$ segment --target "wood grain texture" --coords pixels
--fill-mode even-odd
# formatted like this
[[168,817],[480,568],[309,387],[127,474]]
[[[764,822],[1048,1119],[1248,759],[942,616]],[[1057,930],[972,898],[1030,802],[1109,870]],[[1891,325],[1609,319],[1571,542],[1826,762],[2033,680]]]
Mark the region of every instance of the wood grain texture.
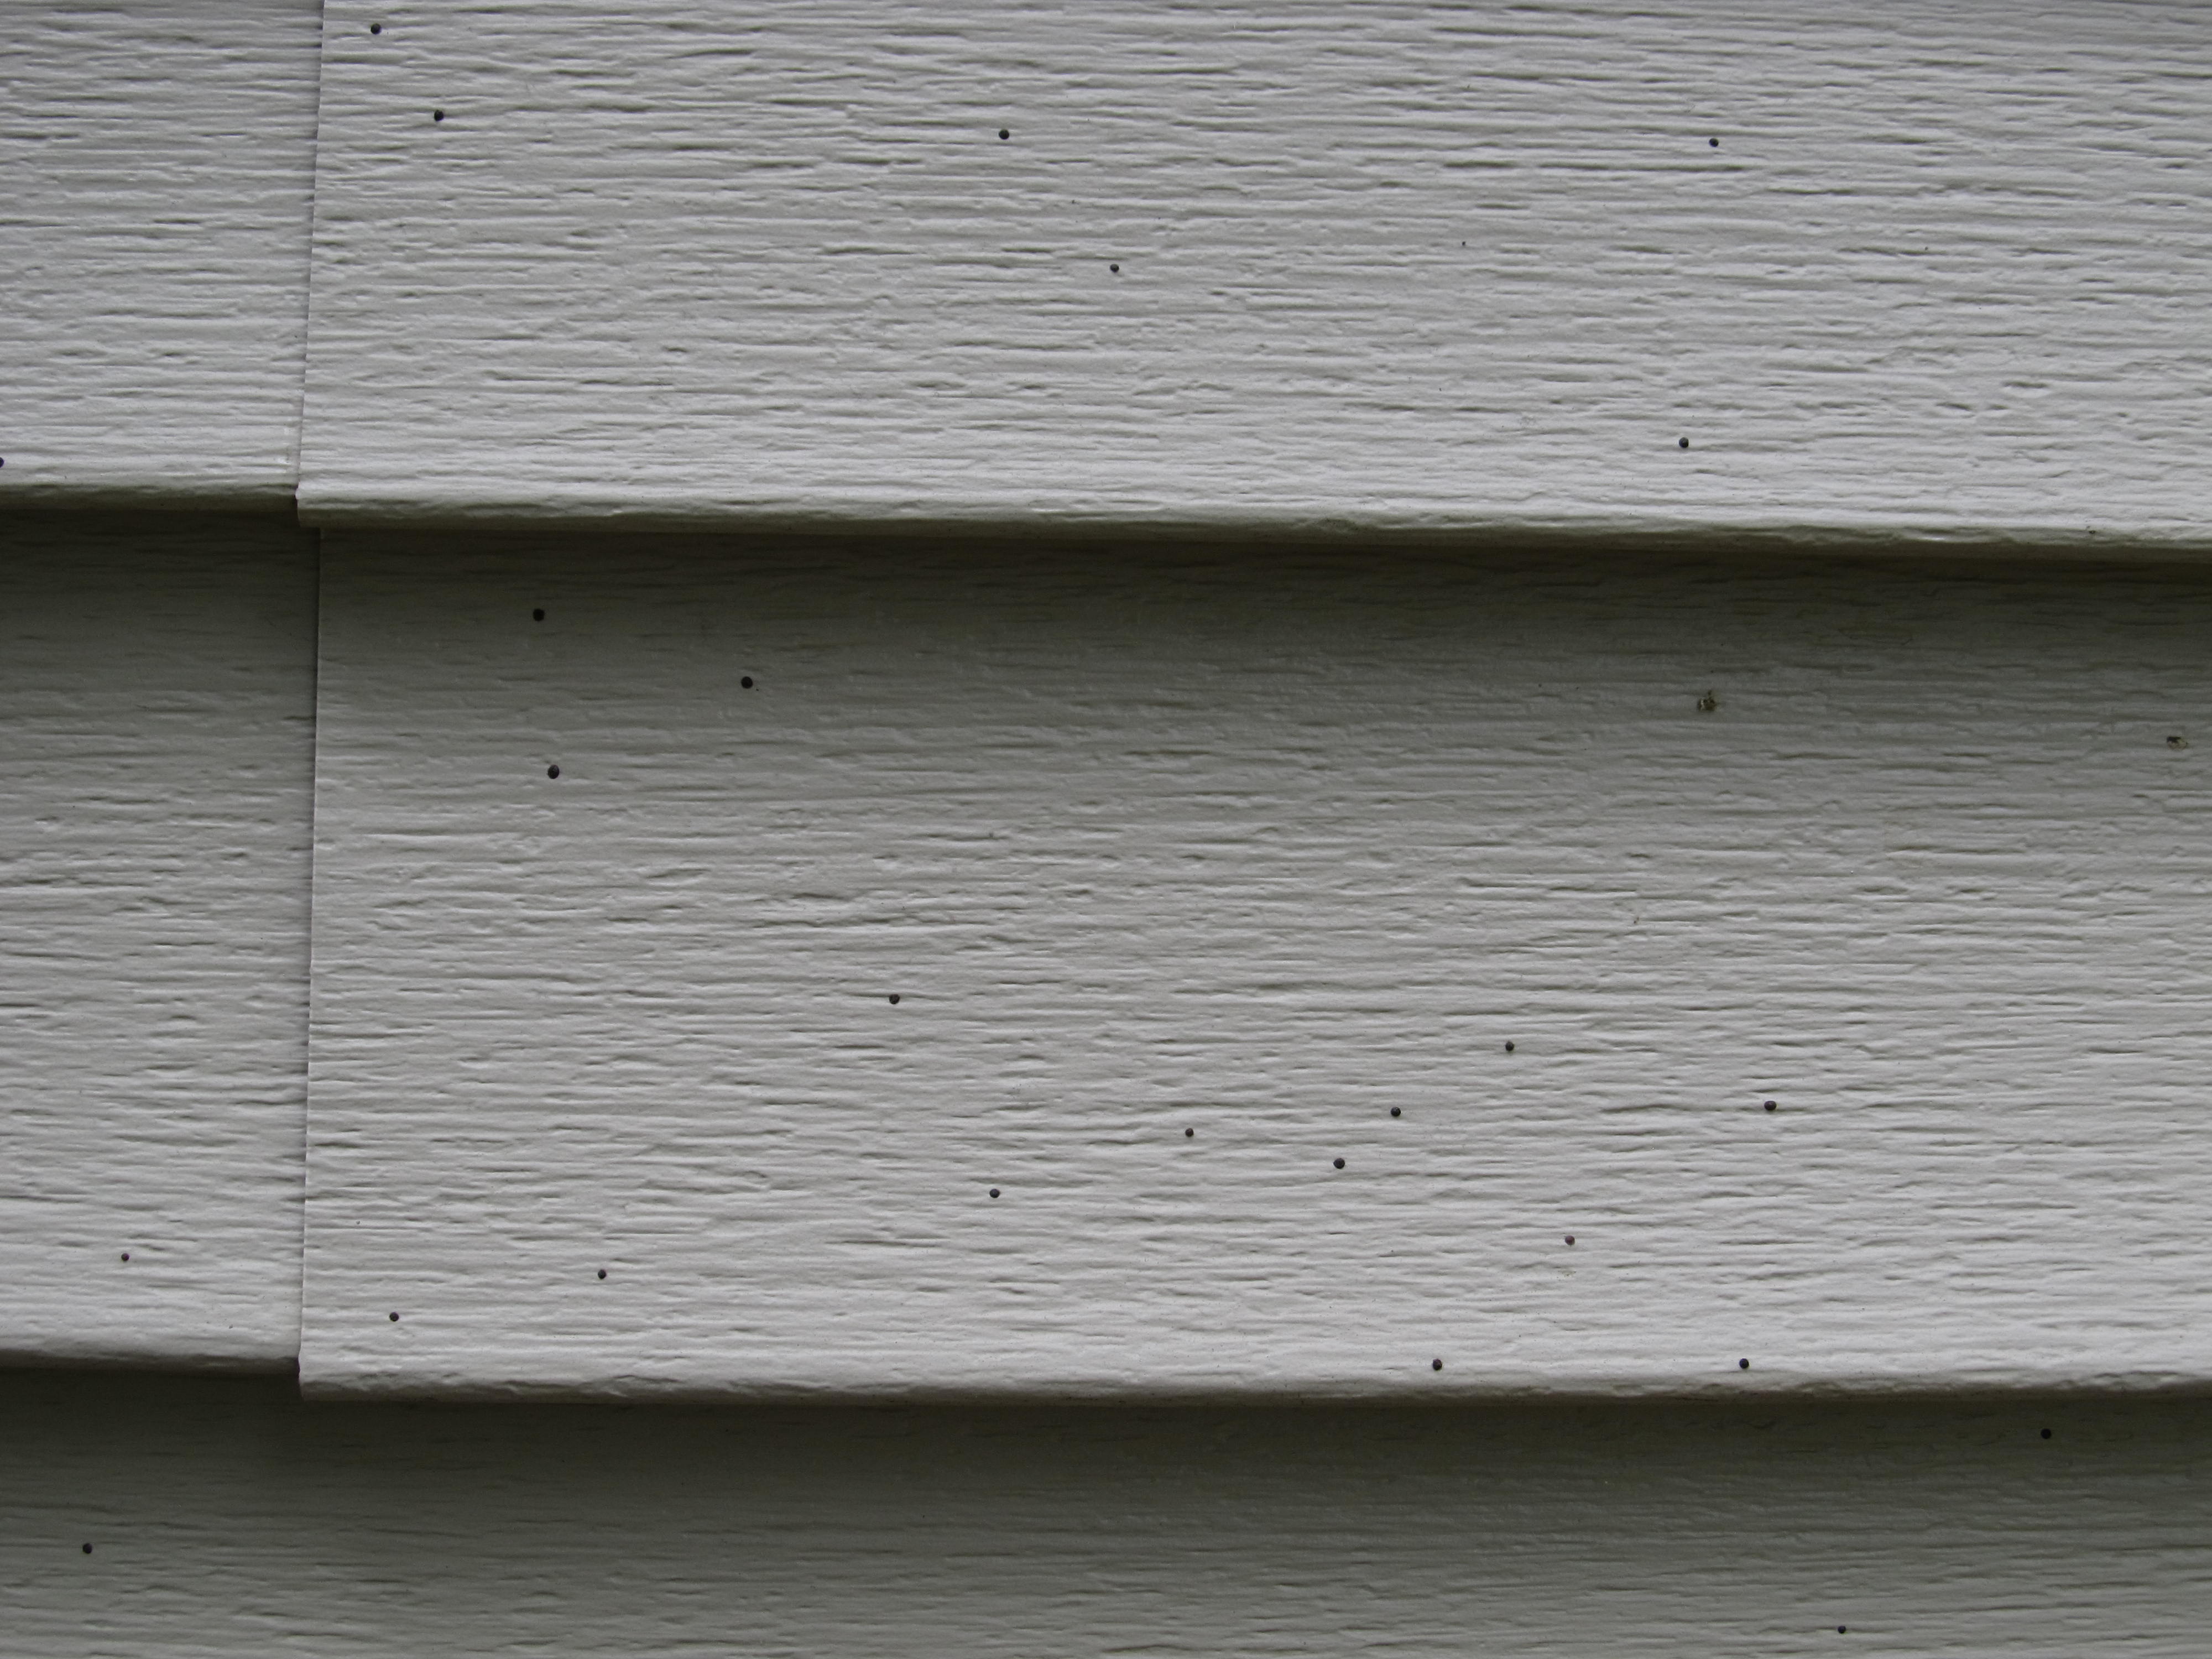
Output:
[[0,1364],[86,1362],[287,1367],[296,1350],[309,867],[315,569],[311,537],[265,521],[154,524],[14,518],[0,522]]
[[318,73],[316,0],[123,0],[123,3],[13,8],[0,75],[0,504],[289,507],[296,466]]
[[2212,957],[2212,584],[2179,571],[2008,570],[1288,553],[330,536],[325,539],[304,1383],[313,1391],[1393,1395],[2198,1385],[2212,1376],[2205,1249],[2212,1153],[2203,1001]]
[[2203,548],[2208,512],[2212,34],[2187,5],[1534,6],[821,5],[492,3],[477,4],[328,14],[302,507],[316,521],[487,516],[1471,529],[1734,529],[1822,538],[1922,536]]
[[1538,1659],[1772,1659],[1772,1656],[2197,1656],[2212,1607],[2212,1423],[2202,1401],[1420,1412],[720,1411],[300,1406],[278,1383],[0,1377],[0,1550],[11,1646],[54,1658],[477,1655],[984,1656],[1477,1654]]

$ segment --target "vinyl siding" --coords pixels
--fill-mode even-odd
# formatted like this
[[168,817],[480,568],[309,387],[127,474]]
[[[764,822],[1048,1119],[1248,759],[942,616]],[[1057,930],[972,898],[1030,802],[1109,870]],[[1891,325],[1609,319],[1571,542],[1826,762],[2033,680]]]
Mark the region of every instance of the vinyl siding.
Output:
[[289,510],[296,477],[316,112],[319,7],[311,0],[128,0],[128,3],[14,8],[0,78],[0,510],[25,505]]
[[395,9],[326,12],[303,511],[318,523],[493,517],[867,526],[889,522],[1462,533],[1523,529],[2203,550],[2208,496],[2212,40],[2191,6],[1565,4],[1529,7],[843,4],[565,3]]
[[2212,584],[2191,572],[1488,556],[787,544],[326,534],[324,543],[305,1382],[313,1390],[1371,1395],[2146,1386],[2212,1382],[2198,1235],[2212,1174],[2201,1006],[2212,935],[2203,763],[2212,751]]
[[296,1351],[305,1072],[316,566],[313,538],[274,520],[123,521],[71,518],[0,521],[0,1117],[6,1148],[0,1182],[0,1361],[288,1368]]
[[2212,754],[2206,267],[2212,34],[2188,6],[1353,8],[438,5],[131,0],[17,19],[0,85],[0,1650],[43,1654],[2197,1654],[2208,1621],[2204,756]]
[[303,1406],[280,1383],[0,1379],[0,1542],[11,1647],[57,1659],[688,1653],[902,1659],[984,1656],[1471,1654],[1528,1659],[2021,1655],[2172,1659],[2200,1654],[2211,1594],[2206,1407],[2196,1401],[1620,1407],[1543,1411],[753,1410]]

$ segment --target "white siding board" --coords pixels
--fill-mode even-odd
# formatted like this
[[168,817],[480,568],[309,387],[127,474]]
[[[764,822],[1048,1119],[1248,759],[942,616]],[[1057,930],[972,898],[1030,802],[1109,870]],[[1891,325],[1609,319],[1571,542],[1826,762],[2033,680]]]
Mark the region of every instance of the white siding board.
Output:
[[0,526],[0,1362],[288,1367],[297,1346],[301,1139],[304,1110],[315,573],[312,537],[266,521],[131,522],[15,518]]
[[13,7],[0,82],[0,503],[289,507],[296,470],[319,39],[317,0],[125,0],[125,3]]
[[749,522],[910,520],[1605,531],[1722,527],[1825,538],[1903,536],[2203,548],[2208,534],[2212,35],[2196,7],[2147,5],[1670,6],[975,6],[568,3],[331,9],[327,17],[302,509],[319,522],[490,515]]
[[477,1655],[984,1656],[1477,1654],[1534,1659],[1747,1659],[1827,1655],[2196,1656],[2212,1608],[2212,1423],[2200,1401],[1443,1412],[715,1411],[302,1406],[276,1383],[0,1378],[0,1547],[11,1648],[57,1659]]
[[1904,568],[1322,553],[468,539],[331,532],[325,544],[304,1385],[325,1393],[1344,1395],[2170,1386],[2212,1379],[2203,1249],[2212,1175],[2209,1042],[2212,587],[2184,572]]

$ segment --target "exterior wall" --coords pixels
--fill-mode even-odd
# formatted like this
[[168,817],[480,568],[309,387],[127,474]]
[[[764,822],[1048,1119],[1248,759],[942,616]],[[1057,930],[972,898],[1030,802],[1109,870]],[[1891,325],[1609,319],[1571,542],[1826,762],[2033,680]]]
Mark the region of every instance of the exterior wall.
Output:
[[316,567],[312,538],[276,521],[106,521],[76,518],[0,522],[0,1103],[5,1175],[0,1177],[0,1363],[127,1363],[289,1369],[297,1347],[301,1134],[304,1103]]
[[[51,1654],[821,1652],[2196,1653],[2206,1625],[2203,1006],[2208,647],[2208,31],[2187,6],[1413,9],[407,5],[136,0],[15,19],[0,94],[0,1649]],[[842,1404],[635,1407],[612,1399],[824,1395]]]
[[281,1383],[0,1378],[0,1559],[10,1649],[62,1659],[678,1653],[873,1656],[1484,1654],[1561,1659],[1857,1655],[2195,1656],[2212,1602],[2212,1423],[2202,1401],[1608,1407],[1552,1411],[799,1411],[301,1406]]
[[2212,580],[2180,572],[1349,553],[569,541],[328,533],[324,542],[305,1381],[312,1389],[634,1394],[1388,1395],[2166,1386],[2212,1382],[2212,1316],[2197,1241],[2212,1178],[2211,1042],[2196,1016],[2212,960],[2212,851],[2202,834],[2212,719]]
[[1438,531],[1759,532],[1782,538],[1937,538],[2204,549],[2211,242],[2212,35],[2191,5],[1614,3],[1493,6],[1096,5],[568,1],[395,10],[374,36],[356,7],[326,13],[303,511],[322,523],[468,516],[878,526],[887,521]]
[[15,8],[0,67],[0,161],[7,182],[0,235],[0,510],[24,506],[289,509],[296,474],[318,87],[319,4],[311,0],[129,0],[125,3]]

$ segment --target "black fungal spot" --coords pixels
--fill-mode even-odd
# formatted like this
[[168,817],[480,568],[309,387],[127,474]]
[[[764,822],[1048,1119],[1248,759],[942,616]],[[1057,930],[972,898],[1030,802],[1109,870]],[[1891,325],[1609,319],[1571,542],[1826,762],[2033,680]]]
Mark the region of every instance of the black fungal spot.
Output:
[[1194,1138],[1194,1129],[1190,1127],[1187,1127],[1184,1131],[1186,1139],[1190,1139]]
[[433,114],[434,122],[441,123],[446,118],[445,112],[441,110],[434,110]]
[[1847,1626],[1839,1624],[1836,1628],[1838,1634],[1847,1633]]
[[369,33],[373,35],[380,35],[384,28],[380,22],[373,22],[369,27]]
[[1771,1099],[1763,1102],[1763,1109],[1769,1113],[1774,1113],[1778,1109],[1778,1103]]
[[604,1268],[599,1268],[597,1273],[597,1276],[599,1280],[605,1280],[608,1278],[607,1271]]
[[1109,272],[1116,274],[1120,272],[1121,268],[1118,263],[1111,263],[1109,265]]
[[397,1311],[389,1312],[388,1320],[392,1322],[398,1322],[402,1316]]
[[1390,1109],[1389,1115],[1393,1119],[1399,1118],[1401,1115],[1401,1109],[1395,1107]]
[[1720,147],[1720,140],[1716,137],[1709,137],[1708,143],[1711,148],[1717,149]]
[[2040,1437],[2047,1440],[2052,1437],[2053,1431],[2046,1426],[2040,1431]]
[[561,775],[561,768],[556,764],[548,766],[546,775],[550,779],[558,779]]
[[127,1262],[132,1259],[130,1251],[123,1251],[120,1255],[121,1261]]
[[998,136],[1001,141],[1008,140],[1011,136],[1009,129],[1003,127],[999,130]]
[[88,1555],[93,1553],[93,1547],[88,1541],[82,1545],[82,1553]]
[[1516,1043],[1510,1040],[1504,1043],[1504,1051],[1510,1054],[1516,1051]]
[[1569,1234],[1564,1236],[1565,1244],[1571,1247],[1576,1243],[1576,1238],[1574,1235]]
[[1000,1189],[994,1187],[988,1189],[988,1195],[994,1200],[1000,1196]]
[[1750,1362],[1747,1358],[1739,1359],[1739,1368],[1742,1370],[1747,1370],[1750,1367]]
[[1431,1366],[1432,1371],[1440,1371],[1443,1367],[1443,1363],[1440,1358],[1432,1358]]
[[1678,447],[1683,450],[1687,450],[1690,447],[1690,440],[1686,436],[1678,437]]
[[755,683],[751,676],[741,676],[740,684],[742,689],[749,690],[753,689]]
[[1346,1160],[1340,1157],[1334,1159],[1334,1167],[1340,1170],[1346,1167]]
[[545,619],[546,613],[543,608],[534,608],[532,613],[532,617],[534,621],[541,623]]
[[898,1005],[901,1000],[900,994],[890,994],[888,998],[889,1003],[893,1006]]

